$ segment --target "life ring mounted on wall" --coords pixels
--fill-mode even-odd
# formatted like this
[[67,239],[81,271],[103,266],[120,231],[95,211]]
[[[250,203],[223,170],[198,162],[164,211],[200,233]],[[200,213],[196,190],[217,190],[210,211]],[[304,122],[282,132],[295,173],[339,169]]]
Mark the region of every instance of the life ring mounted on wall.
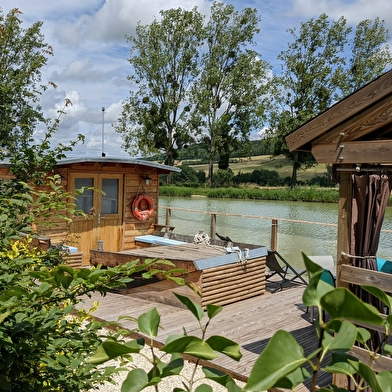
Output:
[[154,202],[152,198],[148,195],[144,194],[139,194],[141,195],[136,196],[132,203],[132,212],[133,214],[136,218],[137,219],[141,221],[145,221],[150,218],[154,210]]

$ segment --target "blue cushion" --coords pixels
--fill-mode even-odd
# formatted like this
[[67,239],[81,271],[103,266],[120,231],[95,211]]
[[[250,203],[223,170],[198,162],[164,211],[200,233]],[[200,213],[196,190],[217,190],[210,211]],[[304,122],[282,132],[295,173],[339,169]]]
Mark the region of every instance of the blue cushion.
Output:
[[384,260],[386,259],[376,258],[377,262],[377,267],[378,271],[386,273],[392,273],[392,261]]

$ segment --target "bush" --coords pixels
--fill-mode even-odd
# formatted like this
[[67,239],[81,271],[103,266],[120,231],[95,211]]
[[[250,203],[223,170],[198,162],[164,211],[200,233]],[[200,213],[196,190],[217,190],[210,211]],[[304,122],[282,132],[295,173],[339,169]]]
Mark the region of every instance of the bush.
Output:
[[[6,197],[0,196],[0,385],[0,389],[7,391],[68,391],[91,390],[104,381],[110,380],[115,369],[111,367],[106,368],[97,368],[92,364],[86,363],[86,359],[94,352],[101,342],[101,329],[105,325],[94,320],[89,313],[77,311],[76,307],[84,295],[90,295],[94,292],[105,294],[108,289],[122,286],[131,281],[134,273],[145,270],[152,264],[152,260],[140,265],[137,260],[120,267],[104,269],[99,268],[74,270],[66,265],[61,253],[57,250],[41,251],[33,246],[33,224],[41,220],[51,222],[56,215],[57,222],[61,215],[73,210],[69,208],[74,204],[62,201],[72,199],[71,195],[62,192],[62,187],[50,181],[48,191],[34,191],[24,184],[23,193],[10,195],[12,187],[4,186]],[[21,230],[31,235],[21,235]]]
[[233,177],[234,177],[233,173],[231,169],[218,169],[215,173],[213,177],[213,186],[218,187],[220,187],[231,186],[233,182]]

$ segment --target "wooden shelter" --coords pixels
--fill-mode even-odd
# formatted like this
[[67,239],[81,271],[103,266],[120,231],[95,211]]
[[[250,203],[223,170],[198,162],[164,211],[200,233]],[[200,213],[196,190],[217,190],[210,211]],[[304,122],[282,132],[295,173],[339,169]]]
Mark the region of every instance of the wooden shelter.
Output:
[[[386,182],[384,201],[390,195],[392,164],[392,70],[391,70],[334,105],[287,136],[286,140],[290,151],[304,151],[311,152],[318,163],[332,164],[339,185],[338,235],[337,242],[337,286],[343,286],[367,284],[375,285],[387,292],[392,292],[392,275],[368,269],[360,268],[355,264],[357,260],[370,259],[375,260],[379,237],[374,239],[374,245],[360,255],[357,249],[363,249],[366,237],[366,223],[359,220],[354,222],[358,209],[364,214],[368,214],[373,207],[370,202],[366,204],[360,201],[359,193],[362,188],[368,187],[367,193],[373,192],[373,185],[369,186],[364,183],[356,187],[352,185],[362,174],[361,181],[371,173],[378,173],[380,179]],[[392,369],[392,360],[382,356],[373,363],[376,370]],[[358,348],[354,348],[355,354],[367,362],[367,352]],[[385,208],[371,225],[380,229]],[[340,380],[340,386],[344,381]]]
[[[78,250],[74,256],[82,257],[82,265],[90,265],[90,249],[100,249],[115,252],[131,249],[135,247],[135,236],[152,233],[158,220],[159,175],[181,171],[178,168],[136,159],[121,159],[109,157],[81,157],[79,158],[67,158],[58,162],[55,168],[55,173],[61,176],[61,184],[66,192],[74,193],[76,189],[86,188],[82,195],[77,196],[76,203],[88,216],[74,216],[71,226],[64,221],[59,221],[57,226],[39,232],[39,234],[50,238],[52,244],[67,243]],[[133,202],[139,195],[140,203],[145,201],[142,197],[152,201],[153,205],[142,206],[150,213],[146,220],[139,220],[132,209]],[[13,178],[9,171],[9,163],[3,161],[0,165],[0,178],[6,179]]]

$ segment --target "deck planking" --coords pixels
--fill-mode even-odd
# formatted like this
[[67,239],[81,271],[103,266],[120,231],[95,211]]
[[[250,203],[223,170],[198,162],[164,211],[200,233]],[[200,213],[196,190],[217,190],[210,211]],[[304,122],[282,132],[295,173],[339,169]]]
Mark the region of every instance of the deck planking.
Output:
[[[268,291],[262,295],[223,306],[223,310],[212,320],[207,330],[207,337],[213,335],[220,335],[233,340],[241,346],[242,358],[237,362],[225,356],[221,356],[211,362],[213,366],[230,374],[237,379],[245,381],[249,375],[254,363],[275,332],[280,329],[290,332],[302,346],[306,354],[311,352],[316,348],[317,338],[314,325],[310,321],[309,314],[302,302],[302,294],[305,286],[298,285],[272,294]],[[134,297],[130,294],[115,293],[109,292],[105,298],[97,294],[83,300],[83,308],[89,309],[96,300],[101,304],[94,314],[97,318],[107,321],[118,321],[119,317],[126,315],[136,318],[156,306],[161,318],[161,328],[156,342],[157,347],[162,346],[168,336],[175,334],[182,334],[184,330],[190,335],[202,336],[198,323],[192,314],[186,309],[162,303],[153,302]],[[121,320],[121,326],[128,329],[135,329],[135,324],[127,320]],[[330,382],[330,378],[325,377],[319,384],[324,385]],[[207,321],[206,317],[203,324]]]

